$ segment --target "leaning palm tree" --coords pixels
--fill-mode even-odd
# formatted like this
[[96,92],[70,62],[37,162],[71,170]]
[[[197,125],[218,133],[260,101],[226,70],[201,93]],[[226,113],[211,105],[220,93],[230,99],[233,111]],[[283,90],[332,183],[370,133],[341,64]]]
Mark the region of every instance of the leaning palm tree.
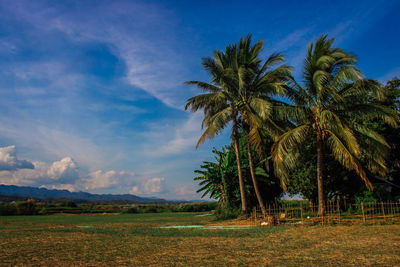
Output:
[[191,113],[202,109],[204,113],[202,128],[206,128],[204,132],[197,143],[196,148],[204,142],[206,138],[212,138],[219,133],[232,121],[232,137],[236,158],[241,198],[241,205],[242,215],[247,214],[247,204],[245,194],[244,184],[239,152],[238,121],[238,111],[235,99],[237,99],[237,81],[235,74],[232,70],[232,63],[237,62],[234,60],[237,55],[237,47],[234,45],[228,46],[224,52],[216,50],[213,58],[207,57],[202,59],[203,67],[207,70],[211,77],[211,83],[196,81],[189,81],[184,84],[195,85],[206,92],[197,96],[188,99],[185,108],[186,109],[190,108]]
[[266,216],[266,211],[264,203],[259,190],[254,168],[252,150],[253,145],[263,158],[267,158],[262,147],[262,132],[265,132],[274,137],[281,133],[281,129],[274,121],[272,115],[272,107],[277,100],[273,100],[273,96],[284,93],[284,84],[291,72],[291,68],[285,65],[272,69],[276,65],[283,62],[284,58],[280,53],[274,53],[263,64],[257,55],[260,53],[263,43],[259,40],[257,50],[252,49],[251,42],[251,37],[249,34],[246,38],[242,38],[238,44],[238,56],[236,57],[237,63],[231,65],[238,67],[233,70],[237,73],[238,85],[238,89],[236,102],[243,121],[243,128],[247,136],[247,147],[250,172],[254,188],[258,202],[264,217]]
[[[332,47],[334,40],[324,35],[308,46],[303,73],[304,82],[302,87],[293,78],[287,93],[290,103],[276,107],[276,116],[280,119],[286,119],[295,126],[289,129],[277,139],[272,149],[275,171],[285,182],[289,177],[290,171],[295,168],[299,157],[298,148],[305,143],[307,137],[312,136],[315,141],[317,153],[317,175],[319,208],[318,213],[322,216],[325,211],[323,185],[324,173],[324,155],[329,151],[338,162],[346,168],[357,173],[369,189],[372,189],[372,185],[368,178],[364,167],[368,168],[371,172],[383,175],[386,171],[385,154],[389,146],[381,135],[356,120],[361,116],[366,119],[380,119],[392,126],[397,126],[399,119],[397,114],[391,109],[381,105],[365,101],[367,95],[381,100],[385,95],[382,87],[374,80],[364,79],[362,74],[355,66],[357,61],[354,55],[348,53],[341,49]],[[362,165],[362,161],[368,163]]]

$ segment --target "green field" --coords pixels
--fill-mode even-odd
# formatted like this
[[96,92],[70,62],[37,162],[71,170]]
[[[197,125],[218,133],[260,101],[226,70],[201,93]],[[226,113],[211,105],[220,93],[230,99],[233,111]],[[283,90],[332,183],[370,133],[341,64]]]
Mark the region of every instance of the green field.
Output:
[[215,221],[214,216],[194,216],[199,213],[157,213],[151,214],[100,215],[7,216],[0,217],[0,266],[118,266],[124,265],[137,266],[271,266],[296,266],[325,265],[335,266],[342,265],[363,266],[370,265],[389,266],[400,265],[400,225],[337,226],[289,227],[255,227],[237,230],[173,229],[163,229],[157,227],[172,225],[204,225],[233,223]]

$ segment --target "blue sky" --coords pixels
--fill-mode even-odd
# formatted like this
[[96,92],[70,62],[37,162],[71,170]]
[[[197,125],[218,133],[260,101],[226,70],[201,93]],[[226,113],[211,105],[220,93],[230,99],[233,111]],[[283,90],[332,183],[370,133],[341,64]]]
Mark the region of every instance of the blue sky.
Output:
[[201,65],[201,57],[211,56],[214,49],[221,49],[249,33],[253,33],[253,40],[265,40],[264,58],[274,51],[281,51],[286,55],[288,64],[294,67],[296,77],[301,80],[301,68],[307,44],[325,33],[336,39],[335,45],[357,54],[359,61],[358,67],[368,77],[384,81],[400,75],[399,22],[400,1],[192,1],[6,1],[0,0],[0,183],[81,190],[97,193],[132,193],[141,196],[154,196],[172,199],[199,199],[193,171],[205,160],[211,160],[211,148],[230,143],[227,131],[196,150],[194,146],[200,135],[201,114],[191,114],[182,110],[186,99],[199,93],[196,88],[182,85],[187,80],[209,80]]

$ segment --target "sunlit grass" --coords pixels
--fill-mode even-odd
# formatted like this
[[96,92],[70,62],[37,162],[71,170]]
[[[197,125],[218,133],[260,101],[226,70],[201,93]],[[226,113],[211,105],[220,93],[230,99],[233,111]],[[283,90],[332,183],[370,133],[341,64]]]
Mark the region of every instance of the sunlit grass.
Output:
[[237,230],[183,229],[161,229],[156,226],[163,225],[202,225],[215,223],[213,216],[196,217],[195,214],[163,214],[105,215],[94,215],[10,217],[0,217],[0,265],[103,266],[129,265],[134,266],[147,266],[151,265],[162,266],[237,266],[241,265],[256,266],[295,266],[326,265],[336,266],[351,265],[362,266],[369,265],[392,266],[400,263],[400,225],[394,225],[299,227],[258,227]]

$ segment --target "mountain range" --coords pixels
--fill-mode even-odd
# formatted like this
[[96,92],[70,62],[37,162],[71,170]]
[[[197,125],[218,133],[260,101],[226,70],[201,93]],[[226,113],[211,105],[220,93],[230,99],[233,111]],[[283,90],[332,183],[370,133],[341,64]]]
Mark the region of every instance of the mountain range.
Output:
[[8,185],[4,185],[0,184],[0,195],[4,196],[21,197],[37,199],[43,200],[48,199],[69,199],[74,200],[95,201],[93,202],[100,201],[110,202],[117,201],[121,201],[139,203],[155,203],[166,202],[166,200],[157,198],[149,197],[139,197],[135,195],[129,194],[93,194],[86,192],[71,192],[67,190],[61,190],[41,188],[22,186]]

